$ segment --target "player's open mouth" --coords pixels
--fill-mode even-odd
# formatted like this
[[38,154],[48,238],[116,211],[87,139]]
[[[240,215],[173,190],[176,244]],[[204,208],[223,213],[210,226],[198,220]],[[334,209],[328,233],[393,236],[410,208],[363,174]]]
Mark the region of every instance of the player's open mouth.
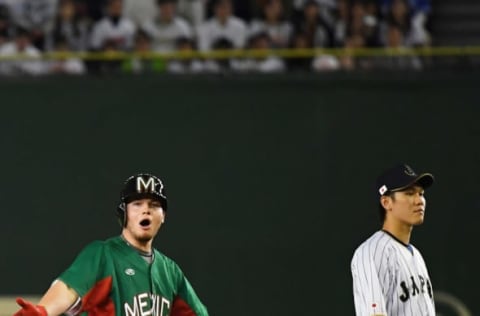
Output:
[[151,223],[152,222],[148,219],[145,219],[141,221],[140,224],[142,227],[149,227]]

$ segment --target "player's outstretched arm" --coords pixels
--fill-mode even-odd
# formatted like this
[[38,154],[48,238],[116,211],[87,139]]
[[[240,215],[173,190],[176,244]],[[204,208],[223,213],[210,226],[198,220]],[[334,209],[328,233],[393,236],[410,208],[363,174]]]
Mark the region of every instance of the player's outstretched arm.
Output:
[[30,302],[25,300],[21,298],[17,298],[16,300],[17,304],[21,306],[20,310],[13,315],[16,316],[46,316],[48,315],[46,309],[42,306],[35,305]]
[[182,279],[178,291],[178,295],[175,297],[171,311],[171,316],[209,316],[207,309],[203,304],[198,297],[187,279],[182,275]]
[[61,281],[56,280],[41,299],[37,306],[32,303],[27,301],[26,301],[21,298],[17,298],[17,302],[22,308],[13,316],[57,316],[62,314],[71,308],[77,300],[78,296],[74,291]]

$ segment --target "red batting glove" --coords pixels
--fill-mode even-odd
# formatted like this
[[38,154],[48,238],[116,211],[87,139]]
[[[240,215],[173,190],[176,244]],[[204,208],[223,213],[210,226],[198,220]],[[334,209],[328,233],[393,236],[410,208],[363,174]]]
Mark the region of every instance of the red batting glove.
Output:
[[17,298],[16,301],[22,308],[13,315],[14,316],[48,316],[46,309],[42,306],[34,305],[31,303],[21,298]]

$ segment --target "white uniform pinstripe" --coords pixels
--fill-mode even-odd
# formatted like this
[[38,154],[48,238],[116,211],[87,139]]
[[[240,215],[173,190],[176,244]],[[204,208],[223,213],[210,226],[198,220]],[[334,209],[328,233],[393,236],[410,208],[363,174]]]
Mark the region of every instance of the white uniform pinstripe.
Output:
[[410,249],[404,244],[388,233],[383,231],[378,231],[358,247],[354,254],[351,264],[351,269],[353,281],[353,290],[356,315],[361,316],[383,315],[388,316],[435,316],[435,310],[431,283],[425,263],[419,251],[414,247],[410,245]]

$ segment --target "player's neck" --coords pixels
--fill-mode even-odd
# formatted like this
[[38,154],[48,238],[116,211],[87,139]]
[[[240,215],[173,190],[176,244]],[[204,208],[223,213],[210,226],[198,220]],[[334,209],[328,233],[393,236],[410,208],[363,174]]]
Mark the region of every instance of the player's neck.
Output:
[[121,236],[127,243],[130,246],[142,252],[147,253],[151,253],[152,251],[152,240],[144,241],[139,240],[130,235],[130,234],[123,232]]
[[385,221],[383,225],[382,229],[388,232],[394,236],[399,240],[405,244],[407,245],[410,244],[410,240],[411,234],[413,227],[410,225],[391,223],[387,221]]

